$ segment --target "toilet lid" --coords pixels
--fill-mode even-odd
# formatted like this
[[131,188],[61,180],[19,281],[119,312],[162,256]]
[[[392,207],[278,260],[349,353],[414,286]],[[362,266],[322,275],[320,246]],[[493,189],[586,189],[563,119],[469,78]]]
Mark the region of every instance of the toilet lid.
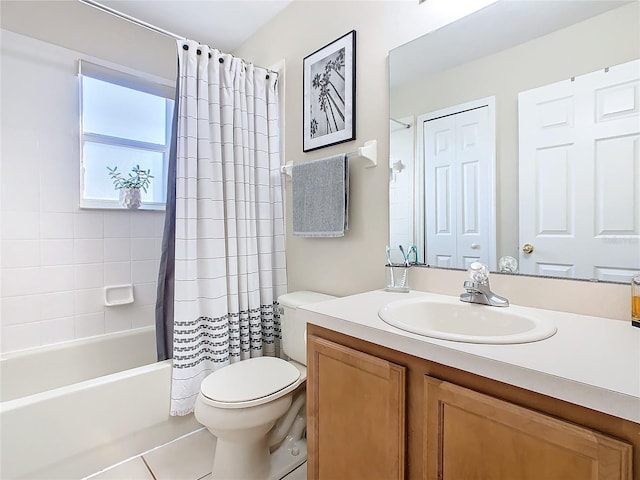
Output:
[[201,393],[206,397],[214,401],[228,403],[247,402],[271,395],[295,383],[300,378],[300,371],[292,364],[282,359],[271,357],[258,357],[232,364],[214,372],[205,378],[201,385]]

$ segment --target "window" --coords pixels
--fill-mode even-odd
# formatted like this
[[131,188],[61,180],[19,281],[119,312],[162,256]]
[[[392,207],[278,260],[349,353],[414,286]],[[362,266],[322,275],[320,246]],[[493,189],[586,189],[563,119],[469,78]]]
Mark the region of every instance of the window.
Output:
[[81,156],[81,207],[92,208],[119,208],[118,200],[119,192],[114,187],[107,168],[117,166],[125,178],[134,166],[139,165],[142,170],[150,169],[153,178],[147,192],[142,192],[142,208],[153,209],[162,209],[166,200],[166,181],[173,109],[174,86],[167,81],[154,79],[145,74],[133,74],[80,60]]

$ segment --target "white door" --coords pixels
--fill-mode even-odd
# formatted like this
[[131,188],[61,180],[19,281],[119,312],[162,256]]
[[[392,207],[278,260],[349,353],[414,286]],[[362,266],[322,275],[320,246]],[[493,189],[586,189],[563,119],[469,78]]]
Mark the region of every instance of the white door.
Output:
[[[640,60],[528,91],[519,94],[519,206],[520,272],[574,278],[587,278],[627,282],[640,265]],[[522,252],[525,243],[534,247],[531,253]]]
[[490,114],[488,105],[430,120],[423,121],[423,129],[425,177],[425,218],[426,262],[432,266],[466,268],[474,261],[481,261],[495,268],[495,251],[493,217],[493,175],[494,143],[491,139]]

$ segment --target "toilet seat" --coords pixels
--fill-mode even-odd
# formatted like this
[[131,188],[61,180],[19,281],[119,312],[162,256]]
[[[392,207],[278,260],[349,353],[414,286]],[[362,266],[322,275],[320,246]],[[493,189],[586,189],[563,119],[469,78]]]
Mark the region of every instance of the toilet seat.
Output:
[[207,376],[200,386],[204,402],[219,408],[244,408],[263,404],[280,397],[294,390],[301,382],[301,371],[292,364],[279,358],[271,357],[258,357],[239,362],[220,369]]

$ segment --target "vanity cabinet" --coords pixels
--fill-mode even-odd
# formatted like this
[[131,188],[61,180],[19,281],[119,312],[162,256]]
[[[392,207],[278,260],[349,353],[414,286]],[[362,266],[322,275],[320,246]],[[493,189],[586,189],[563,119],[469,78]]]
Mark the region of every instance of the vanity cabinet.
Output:
[[640,472],[640,425],[636,423],[380,346],[308,323],[308,368],[307,391],[308,413],[308,480],[408,479],[435,480],[636,480],[632,472]]
[[396,364],[324,339],[312,336],[308,340],[308,356],[314,367],[308,371],[307,384],[307,396],[308,412],[307,418],[308,460],[307,466],[310,478],[329,480],[346,479],[389,480],[404,479],[405,453],[405,368]]
[[448,480],[471,479],[499,479],[538,480],[631,479],[631,445],[596,432],[456,385],[426,376],[424,385],[425,415],[423,430],[426,459],[426,478]]

